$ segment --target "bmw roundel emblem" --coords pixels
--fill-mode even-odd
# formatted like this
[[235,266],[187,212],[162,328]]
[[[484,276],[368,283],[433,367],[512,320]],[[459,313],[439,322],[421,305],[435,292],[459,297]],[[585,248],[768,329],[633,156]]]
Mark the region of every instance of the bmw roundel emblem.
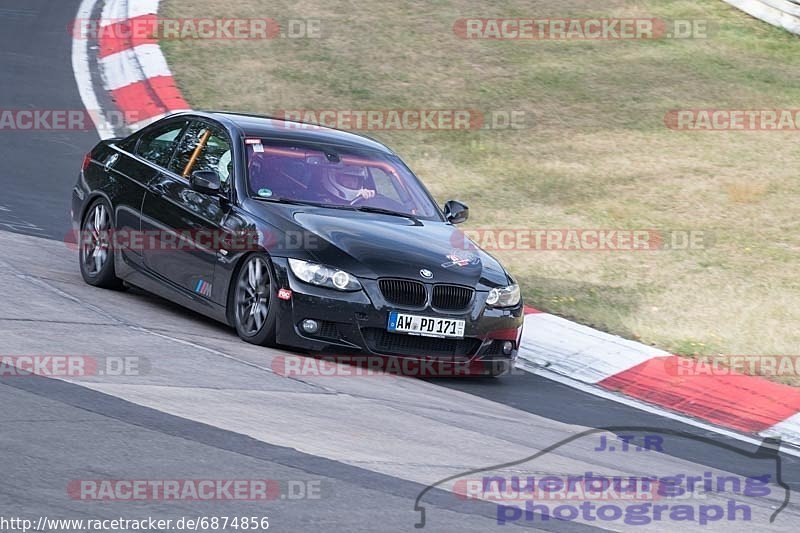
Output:
[[432,279],[433,277],[433,272],[427,269],[421,269],[419,272],[422,278],[427,279]]

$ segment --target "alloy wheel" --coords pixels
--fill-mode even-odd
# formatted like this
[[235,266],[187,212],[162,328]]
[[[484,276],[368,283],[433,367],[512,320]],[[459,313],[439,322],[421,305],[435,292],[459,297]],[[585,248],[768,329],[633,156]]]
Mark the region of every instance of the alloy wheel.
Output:
[[85,220],[81,237],[82,244],[81,249],[82,260],[86,271],[92,277],[99,275],[106,263],[109,257],[110,245],[110,238],[109,234],[110,220],[109,214],[106,206],[102,203],[98,203],[94,208],[91,213]]
[[259,257],[252,257],[241,270],[237,286],[236,307],[237,318],[244,333],[250,336],[255,335],[261,330],[267,318],[270,298],[270,280],[267,262]]

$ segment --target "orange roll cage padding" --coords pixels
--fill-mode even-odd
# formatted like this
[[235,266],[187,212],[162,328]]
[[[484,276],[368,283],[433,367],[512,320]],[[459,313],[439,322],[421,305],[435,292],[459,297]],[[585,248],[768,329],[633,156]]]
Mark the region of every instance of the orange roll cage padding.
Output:
[[211,131],[208,129],[206,129],[203,134],[197,146],[193,152],[191,157],[186,166],[183,172],[182,177],[186,179],[190,176],[192,168],[193,168],[200,154],[205,147],[211,135]]

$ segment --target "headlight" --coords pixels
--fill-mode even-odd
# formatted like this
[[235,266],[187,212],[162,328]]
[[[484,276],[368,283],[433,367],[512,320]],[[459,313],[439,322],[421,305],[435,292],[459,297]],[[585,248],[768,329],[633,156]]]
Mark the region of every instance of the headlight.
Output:
[[289,259],[289,264],[292,271],[300,280],[310,284],[331,288],[343,291],[355,291],[361,289],[360,282],[353,276],[344,271],[318,264],[294,259]]
[[513,284],[506,287],[491,289],[486,300],[486,305],[490,307],[510,307],[518,305],[521,298],[520,289],[517,284]]

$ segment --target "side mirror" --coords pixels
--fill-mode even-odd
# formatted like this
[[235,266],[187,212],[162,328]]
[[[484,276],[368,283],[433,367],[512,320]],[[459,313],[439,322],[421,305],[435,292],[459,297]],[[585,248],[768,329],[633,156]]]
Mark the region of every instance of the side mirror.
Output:
[[444,212],[446,219],[453,224],[459,224],[465,222],[469,216],[469,207],[459,201],[451,200],[445,203]]
[[221,188],[221,182],[220,177],[217,171],[209,170],[200,170],[192,172],[190,179],[190,184],[193,190],[203,194],[212,195],[218,194]]

